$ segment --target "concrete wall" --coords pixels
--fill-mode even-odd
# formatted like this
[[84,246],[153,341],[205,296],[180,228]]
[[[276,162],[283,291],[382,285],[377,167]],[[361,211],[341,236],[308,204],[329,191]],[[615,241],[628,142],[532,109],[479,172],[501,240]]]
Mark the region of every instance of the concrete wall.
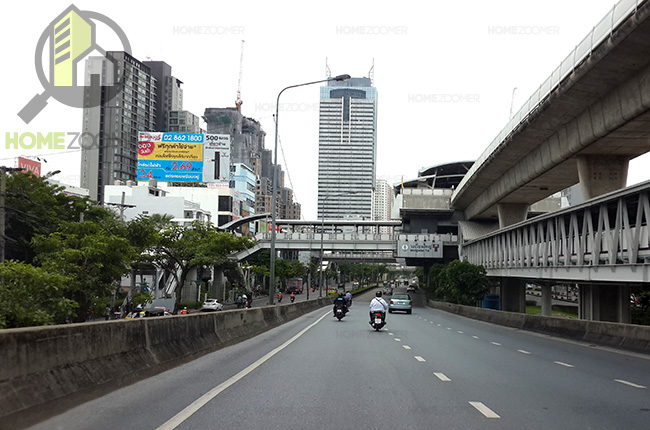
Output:
[[635,325],[596,321],[592,321],[508,312],[459,305],[429,300],[428,306],[437,309],[479,320],[510,327],[553,335],[605,346],[610,346],[645,353],[650,353],[650,327]]
[[220,312],[163,317],[2,330],[0,334],[0,420],[2,428],[23,428],[89,400],[164,371],[208,353],[254,336],[304,314],[332,304],[331,297],[290,304]]

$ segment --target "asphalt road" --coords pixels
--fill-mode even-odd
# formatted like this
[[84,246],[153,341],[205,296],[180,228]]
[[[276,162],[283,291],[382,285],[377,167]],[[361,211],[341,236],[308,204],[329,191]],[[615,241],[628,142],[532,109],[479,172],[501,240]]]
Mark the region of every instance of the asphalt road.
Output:
[[376,333],[368,323],[368,305],[371,295],[355,298],[350,314],[340,322],[333,318],[330,307],[318,310],[242,343],[220,350],[172,370],[87,403],[39,425],[33,429],[104,429],[127,428],[140,429],[382,429],[397,428],[420,429],[649,429],[650,423],[650,357],[554,339],[476,321],[420,306],[421,296],[415,293],[413,314],[388,314],[386,328]]

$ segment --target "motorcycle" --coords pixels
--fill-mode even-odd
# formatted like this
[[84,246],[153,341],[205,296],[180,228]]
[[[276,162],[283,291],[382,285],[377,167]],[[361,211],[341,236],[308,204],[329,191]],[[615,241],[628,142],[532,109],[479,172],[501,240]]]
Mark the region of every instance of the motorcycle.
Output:
[[341,306],[337,306],[336,311],[336,318],[340,321],[345,316],[345,312],[343,311],[343,307]]
[[386,323],[385,324],[385,320],[382,319],[382,313],[380,312],[373,312],[374,318],[373,317],[372,327],[377,331],[381,330]]
[[295,300],[295,297],[291,297],[290,300],[292,304]]

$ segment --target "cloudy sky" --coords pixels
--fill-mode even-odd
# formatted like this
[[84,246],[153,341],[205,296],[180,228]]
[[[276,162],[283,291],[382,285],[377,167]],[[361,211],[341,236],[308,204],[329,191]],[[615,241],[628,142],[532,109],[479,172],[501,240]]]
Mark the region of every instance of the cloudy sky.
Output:
[[[550,0],[384,1],[352,1],[340,3],[307,3],[300,1],[201,2],[190,0],[168,4],[117,0],[109,2],[77,1],[78,9],[97,12],[111,18],[124,30],[136,58],[165,61],[172,66],[172,73],[184,83],[184,108],[200,116],[207,107],[234,107],[238,83],[241,40],[245,40],[242,86],[243,113],[260,121],[267,134],[266,147],[273,149],[275,99],[283,87],[326,78],[326,58],[332,75],[368,76],[374,60],[374,82],[379,94],[377,158],[377,176],[393,183],[416,176],[420,168],[447,162],[477,159],[507,122],[512,107],[516,111],[615,3],[611,0]],[[6,6],[2,31],[4,65],[0,163],[11,167],[19,154],[45,158],[44,171],[61,170],[59,181],[79,185],[80,151],[77,144],[66,150],[7,150],[7,133],[80,132],[82,112],[50,98],[47,106],[27,125],[16,114],[34,95],[43,91],[34,67],[37,43],[47,25],[70,4],[54,0],[46,2],[13,2]],[[305,219],[316,219],[318,120],[319,85],[288,90],[281,98],[279,129],[282,150],[278,157],[289,177]],[[101,22],[97,29],[97,43],[106,50],[122,50],[119,39]],[[647,167],[650,158],[645,156],[631,162],[628,184],[650,179]],[[73,140],[66,136],[66,147]]]

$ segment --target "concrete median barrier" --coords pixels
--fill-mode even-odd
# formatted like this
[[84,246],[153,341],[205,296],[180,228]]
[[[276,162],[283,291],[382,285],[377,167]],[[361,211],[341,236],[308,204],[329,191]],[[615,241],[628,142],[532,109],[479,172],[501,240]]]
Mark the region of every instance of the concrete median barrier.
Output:
[[552,335],[586,342],[604,346],[611,346],[644,353],[650,353],[650,327],[628,324],[583,320],[508,312],[473,307],[429,300],[426,304],[430,307],[471,318],[500,325]]
[[187,362],[226,346],[242,341],[312,311],[331,305],[331,298],[323,298],[289,304],[209,313],[199,313],[181,316],[147,318],[135,320],[108,321],[54,326],[0,330],[0,421],[3,428],[24,428],[84,402]]

